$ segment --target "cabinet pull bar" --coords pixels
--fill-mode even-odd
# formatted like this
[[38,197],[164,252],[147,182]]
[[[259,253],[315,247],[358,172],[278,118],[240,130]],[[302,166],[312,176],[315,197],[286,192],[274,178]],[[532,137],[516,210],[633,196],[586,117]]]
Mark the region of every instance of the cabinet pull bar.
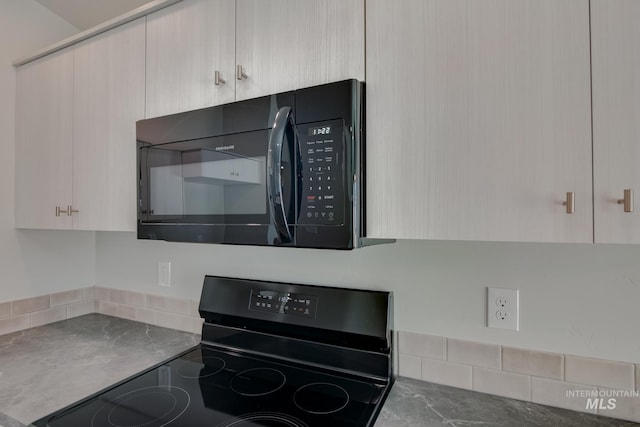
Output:
[[624,206],[624,212],[628,213],[633,212],[633,190],[631,189],[625,189],[624,192],[624,198],[617,201],[618,204],[623,204]]
[[72,216],[73,213],[79,213],[79,210],[74,210],[72,206],[70,205],[68,206],[67,207],[67,214],[68,216]]
[[58,217],[61,215],[62,210],[60,206],[56,206],[55,211],[55,216]]
[[563,202],[563,205],[566,206],[566,213],[569,214],[574,214],[575,212],[575,192],[567,192],[566,195],[566,201]]
[[226,80],[222,78],[221,73],[220,71],[216,70],[215,71],[214,76],[214,81],[215,85],[226,84]]
[[236,71],[237,80],[241,80],[246,79],[248,78],[247,74],[246,74],[243,66],[239,64],[237,66],[237,73]]

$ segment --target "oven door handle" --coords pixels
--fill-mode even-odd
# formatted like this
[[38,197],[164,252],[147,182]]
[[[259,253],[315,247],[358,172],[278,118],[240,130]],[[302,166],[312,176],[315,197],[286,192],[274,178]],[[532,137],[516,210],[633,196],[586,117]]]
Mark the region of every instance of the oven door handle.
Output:
[[282,153],[286,135],[287,126],[293,126],[293,115],[291,107],[282,107],[277,111],[274,121],[268,145],[267,164],[267,190],[271,215],[275,227],[282,243],[292,242],[292,238],[287,221],[283,197],[282,172]]

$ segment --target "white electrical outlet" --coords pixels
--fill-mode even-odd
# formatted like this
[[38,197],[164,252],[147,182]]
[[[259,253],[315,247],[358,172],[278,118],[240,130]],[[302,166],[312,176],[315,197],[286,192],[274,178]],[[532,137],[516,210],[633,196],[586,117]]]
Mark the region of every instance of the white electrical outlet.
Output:
[[519,330],[519,290],[515,289],[495,288],[487,287],[487,326],[491,328],[498,328],[515,330]]
[[170,287],[171,281],[171,262],[158,262],[158,285],[164,287]]

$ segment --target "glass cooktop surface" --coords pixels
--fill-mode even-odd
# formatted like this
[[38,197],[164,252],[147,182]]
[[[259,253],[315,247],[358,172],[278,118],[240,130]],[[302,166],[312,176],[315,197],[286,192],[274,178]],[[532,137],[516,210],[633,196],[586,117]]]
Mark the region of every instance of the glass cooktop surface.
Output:
[[294,363],[284,363],[275,359],[253,356],[215,347],[200,345],[194,349],[69,408],[35,423],[39,426],[140,427],[182,426],[189,427],[271,426],[276,427],[365,426],[372,416],[384,392],[385,384],[345,374],[335,373]]

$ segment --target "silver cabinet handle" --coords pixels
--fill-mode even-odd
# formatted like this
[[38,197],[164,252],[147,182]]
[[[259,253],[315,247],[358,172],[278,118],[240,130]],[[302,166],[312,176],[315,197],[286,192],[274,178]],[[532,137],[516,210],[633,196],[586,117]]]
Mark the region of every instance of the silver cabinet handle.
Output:
[[241,80],[246,79],[248,78],[247,74],[246,74],[243,66],[239,64],[237,66],[236,74],[237,80]]
[[215,70],[214,77],[214,81],[215,85],[226,84],[226,80],[222,78],[221,72],[217,70]]
[[631,189],[625,189],[624,192],[624,198],[617,201],[618,204],[623,204],[624,206],[624,212],[628,213],[633,212],[633,190]]
[[575,212],[575,192],[567,192],[566,195],[566,199],[563,203],[564,206],[566,206],[566,213],[569,214],[574,214]]
[[55,211],[55,215],[58,217],[64,214],[68,216],[72,216],[73,213],[79,213],[79,210],[73,209],[72,205],[68,205],[65,210],[61,206],[56,206]]

